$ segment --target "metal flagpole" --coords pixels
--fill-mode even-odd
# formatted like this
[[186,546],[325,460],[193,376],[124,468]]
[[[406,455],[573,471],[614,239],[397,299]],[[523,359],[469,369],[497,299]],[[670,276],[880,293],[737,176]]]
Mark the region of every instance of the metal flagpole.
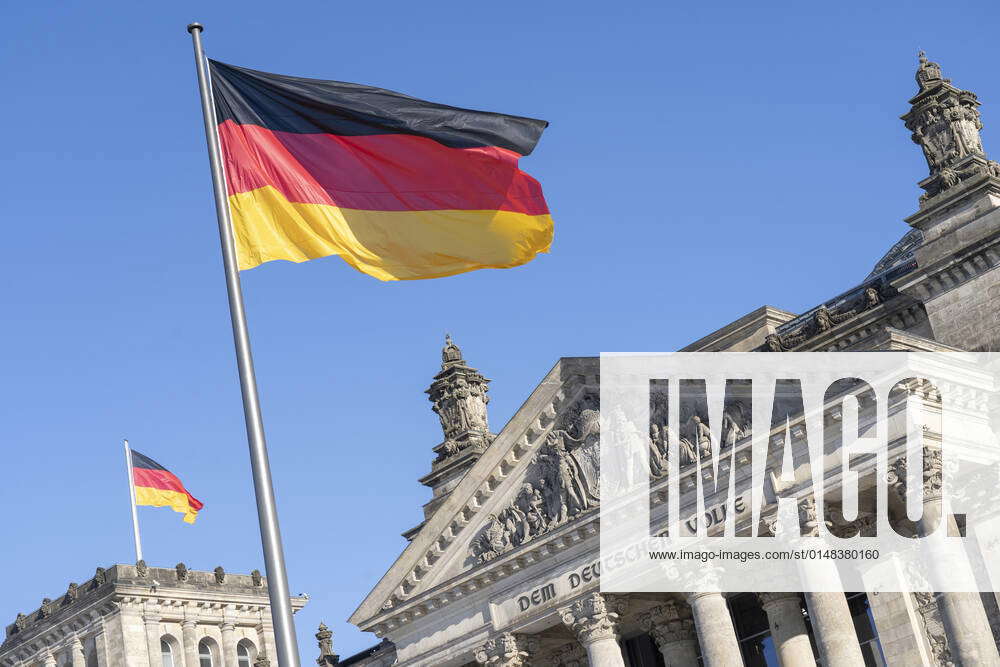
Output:
[[300,667],[281,539],[249,338],[234,241],[210,82],[201,41],[202,24],[192,23],[186,27],[192,37],[213,182],[217,216],[245,417],[249,445],[251,466],[266,570],[278,663],[279,667]]
[[125,457],[129,486],[134,536],[134,543],[136,555],[136,562],[143,560],[138,519],[137,510],[132,458],[130,447],[127,438],[124,442]]

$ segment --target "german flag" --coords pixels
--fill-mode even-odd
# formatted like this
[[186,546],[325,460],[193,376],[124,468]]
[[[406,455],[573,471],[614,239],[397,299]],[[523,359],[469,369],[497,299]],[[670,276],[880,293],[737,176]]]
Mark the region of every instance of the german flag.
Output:
[[134,450],[131,450],[132,471],[137,505],[142,505],[160,507],[167,506],[178,512],[185,514],[183,520],[188,523],[194,523],[198,512],[203,508],[203,504],[188,492],[178,477],[161,465],[150,458]]
[[554,227],[539,183],[518,168],[519,157],[530,154],[547,125],[545,121],[447,106],[364,85],[270,74],[209,60],[209,67],[240,270],[274,260],[302,261],[337,254],[354,268],[384,281],[435,278],[483,268],[506,268],[520,265],[549,250]]

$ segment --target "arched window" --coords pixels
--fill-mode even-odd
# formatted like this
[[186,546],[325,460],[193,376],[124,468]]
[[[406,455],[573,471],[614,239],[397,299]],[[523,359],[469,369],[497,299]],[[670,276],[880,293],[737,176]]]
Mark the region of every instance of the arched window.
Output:
[[175,667],[172,649],[170,643],[165,640],[161,640],[160,644],[162,667]]
[[237,667],[252,667],[254,647],[248,640],[244,639],[239,642],[237,646],[237,655],[238,663]]
[[214,654],[212,645],[208,639],[203,639],[198,643],[199,657],[199,661],[200,667],[214,667]]

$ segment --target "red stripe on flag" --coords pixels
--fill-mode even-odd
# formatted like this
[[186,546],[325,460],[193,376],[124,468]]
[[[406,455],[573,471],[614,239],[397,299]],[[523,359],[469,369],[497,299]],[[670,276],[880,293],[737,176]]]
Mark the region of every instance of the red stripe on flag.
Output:
[[245,192],[269,185],[274,187],[291,202],[333,205],[349,209],[379,211],[452,210],[502,210],[535,215],[548,214],[540,183],[518,168],[519,154],[499,147],[450,148],[430,139],[404,134],[353,136],[280,132],[253,125],[239,125],[228,119],[219,126],[229,194]]
[[140,468],[133,468],[133,478],[136,486],[181,492],[187,495],[190,506],[196,511],[202,509],[203,504],[189,493],[177,476],[170,472],[165,470],[155,470]]

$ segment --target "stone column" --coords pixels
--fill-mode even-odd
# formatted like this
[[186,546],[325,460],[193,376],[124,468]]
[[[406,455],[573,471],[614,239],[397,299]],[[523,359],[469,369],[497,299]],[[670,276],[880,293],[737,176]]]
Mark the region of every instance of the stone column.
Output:
[[70,642],[70,654],[72,667],[86,667],[86,658],[82,641],[76,634]]
[[197,632],[197,621],[187,618],[182,623],[182,635],[184,658],[185,667],[196,667],[200,664],[199,659]]
[[97,660],[98,667],[107,667],[109,663],[108,658],[108,639],[104,629],[103,619],[100,628],[95,634],[94,637],[95,652]]
[[729,610],[724,596],[717,592],[688,593],[687,599],[691,607],[704,667],[736,667],[744,664]]
[[237,641],[235,633],[235,627],[232,622],[226,621],[221,624],[222,648],[225,667],[237,667]]
[[675,600],[670,600],[651,609],[639,617],[640,625],[650,633],[661,652],[665,663],[669,667],[697,667],[698,647],[694,624],[689,606]]
[[156,665],[161,664],[160,631],[160,618],[156,616],[148,615],[144,616],[144,622],[149,664]]
[[804,594],[821,660],[825,667],[853,667],[864,663],[852,616],[844,594],[839,592],[805,592]]
[[767,616],[772,637],[781,667],[815,667],[816,663],[802,612],[799,594],[790,592],[772,592],[768,593],[759,593],[758,597]]
[[538,639],[532,636],[522,634],[504,633],[497,637],[492,638],[476,649],[474,655],[477,663],[494,667],[531,667],[533,654],[538,650]]
[[563,621],[574,632],[586,651],[590,667],[625,667],[624,659],[617,641],[619,615],[623,613],[627,603],[625,599],[619,596],[590,593],[558,611]]
[[[938,608],[945,631],[949,650],[957,664],[990,667],[1000,667],[1000,655],[994,642],[988,619],[979,594],[974,592],[945,592],[936,594]],[[923,497],[922,516],[917,525],[918,536],[926,536],[936,531],[948,531],[944,534],[959,534],[952,516],[942,520],[943,463],[940,448],[924,447],[922,452],[923,464]],[[890,463],[889,485],[899,496],[905,505],[906,499],[907,460],[904,456]],[[948,576],[948,573],[933,573],[939,576]]]

